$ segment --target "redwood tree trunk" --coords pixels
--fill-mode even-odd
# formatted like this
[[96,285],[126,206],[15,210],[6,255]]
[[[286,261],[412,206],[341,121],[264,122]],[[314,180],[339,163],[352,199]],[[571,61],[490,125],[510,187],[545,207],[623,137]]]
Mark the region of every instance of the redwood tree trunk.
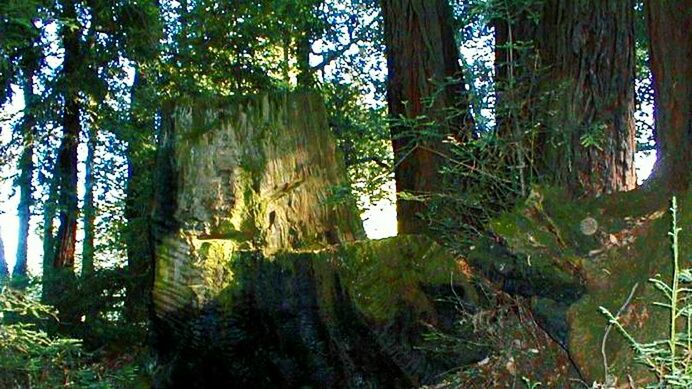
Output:
[[[451,10],[446,0],[381,0],[384,19],[385,39],[387,49],[388,79],[387,98],[391,117],[399,122],[390,126],[394,152],[397,165],[395,170],[396,188],[398,194],[405,192],[424,197],[443,191],[443,178],[440,173],[448,148],[443,142],[446,137],[451,136],[462,139],[470,136],[473,129],[473,122],[470,114],[457,47],[451,22]],[[403,195],[397,197],[398,229],[400,234],[417,233],[427,230],[427,223],[419,216],[427,211],[426,201],[406,200]],[[400,122],[402,118],[413,120],[423,116],[427,117],[411,125]]]
[[690,84],[692,77],[692,47],[689,31],[692,26],[692,0],[656,1],[647,0],[646,5],[648,28],[650,39],[650,58],[654,84],[655,112],[655,135],[658,159],[655,174],[660,177],[667,188],[674,191],[685,191],[689,187],[690,167],[692,160],[692,126],[690,104],[692,97],[692,88]]
[[[72,269],[74,265],[78,210],[77,184],[78,148],[81,125],[79,107],[79,91],[77,87],[82,57],[80,50],[80,29],[64,28],[63,33],[64,55],[63,74],[65,86],[64,94],[65,104],[63,115],[63,136],[61,145],[59,150],[57,164],[55,173],[59,181],[60,192],[58,198],[60,224],[57,235],[53,263],[53,268],[61,268]],[[70,2],[65,2],[63,14],[67,20],[77,21],[75,5]]]
[[[510,88],[531,93],[505,93],[502,103],[511,105],[515,111],[509,110],[513,118],[498,118],[498,122],[512,122],[519,116],[521,132],[529,133],[537,128],[536,144],[529,154],[535,156],[529,161],[543,180],[567,186],[574,195],[591,195],[634,189],[636,185],[634,162],[635,147],[634,104],[634,35],[633,28],[634,6],[633,1],[610,0],[582,0],[578,1],[548,0],[540,11],[540,22],[534,28],[527,19],[528,14],[519,12],[510,23],[506,23],[498,35],[498,58],[505,61],[512,59],[521,66],[513,75],[515,83]],[[533,41],[533,50],[519,52],[516,46],[517,42]],[[508,67],[504,66],[500,77],[506,77]],[[540,70],[540,79],[530,76]]]
[[[63,77],[64,108],[62,125],[63,129],[62,141],[59,149],[54,172],[58,190],[57,195],[57,209],[60,222],[52,251],[52,264],[48,276],[44,281],[44,296],[49,304],[54,305],[59,311],[60,325],[66,329],[74,328],[73,325],[79,322],[80,309],[73,299],[76,295],[74,267],[78,213],[77,177],[79,136],[81,131],[79,86],[81,78],[81,69],[84,58],[81,52],[80,42],[81,28],[73,29],[65,27],[62,32],[64,50]],[[77,21],[75,5],[69,1],[64,4],[63,14],[64,20]]]

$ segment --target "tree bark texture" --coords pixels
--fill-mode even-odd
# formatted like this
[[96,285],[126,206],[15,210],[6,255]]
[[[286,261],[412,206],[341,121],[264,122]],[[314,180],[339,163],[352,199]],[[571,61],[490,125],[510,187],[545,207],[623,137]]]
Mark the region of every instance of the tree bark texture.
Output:
[[[72,269],[74,265],[78,211],[77,185],[78,181],[77,175],[78,157],[77,153],[81,128],[80,117],[79,89],[80,69],[83,57],[79,41],[81,29],[64,28],[62,33],[64,49],[63,80],[64,86],[63,136],[59,150],[55,174],[58,178],[59,186],[58,205],[60,224],[56,239],[56,247],[54,251],[53,268],[59,268]],[[75,6],[72,2],[65,2],[63,13],[66,20],[77,21]]]
[[449,329],[454,321],[455,307],[437,303],[437,298],[455,290],[462,301],[472,303],[474,294],[454,257],[426,237],[406,236],[383,241],[363,242],[364,231],[353,201],[333,198],[333,190],[346,184],[346,171],[328,127],[324,104],[317,95],[292,94],[177,104],[173,114],[163,114],[157,169],[155,213],[156,265],[153,297],[158,350],[175,365],[170,383],[207,387],[226,382],[252,387],[349,387],[370,384],[408,386],[429,382],[452,365],[481,357],[477,349],[440,359],[420,349],[427,323]]
[[[333,188],[346,183],[342,163],[337,157],[334,141],[330,138],[322,101],[308,95],[255,98],[226,106],[216,103],[178,106],[173,114],[164,118],[159,155],[157,185],[159,189],[156,201],[156,239],[175,240],[174,247],[184,247],[194,253],[194,246],[206,241],[225,240],[242,249],[260,250],[269,255],[282,250],[297,250],[356,240],[365,237],[361,222],[352,204],[335,204],[330,199]],[[184,263],[174,262],[186,260],[186,256],[162,255],[160,249],[168,244],[159,244],[154,300],[157,312],[179,309],[191,302],[176,299],[178,286],[160,278],[162,269],[194,269]]]
[[689,32],[692,27],[692,1],[687,0],[673,1],[649,1],[645,2],[650,43],[650,61],[654,84],[655,111],[655,135],[658,159],[655,174],[661,177],[666,187],[672,191],[684,192],[689,188],[690,172],[692,160],[692,127],[690,103],[692,96],[692,61],[692,45]]
[[[405,192],[424,197],[444,191],[443,178],[440,172],[449,148],[444,142],[448,136],[463,140],[471,136],[473,131],[473,121],[471,116],[453,27],[451,10],[446,0],[382,0],[388,73],[387,98],[391,118],[395,120],[391,127],[394,155],[397,162],[395,170],[396,189],[397,193]],[[425,201],[407,200],[398,195],[397,201],[398,227],[400,234],[417,233],[427,230],[427,224],[420,217],[427,209]]]
[[[525,154],[527,161],[519,161],[518,165],[533,165],[539,178],[568,187],[574,195],[596,195],[609,192],[630,190],[636,187],[634,156],[636,149],[634,119],[634,39],[633,24],[634,6],[631,1],[610,0],[606,1],[584,0],[577,1],[549,0],[541,6],[508,12],[508,19],[497,23],[498,50],[496,54],[498,74],[501,86],[498,101],[499,113],[498,122],[510,128],[504,130],[504,134],[530,134]],[[537,23],[532,22],[527,16],[534,10],[540,17]]]
[[[64,100],[62,127],[62,137],[53,174],[56,185],[57,210],[60,222],[52,249],[52,259],[47,277],[44,272],[43,296],[49,304],[54,305],[59,312],[60,326],[68,330],[73,328],[79,321],[81,314],[79,306],[74,300],[76,293],[76,282],[74,267],[76,244],[77,222],[79,216],[77,187],[78,183],[78,148],[81,128],[79,87],[82,76],[81,72],[84,58],[80,42],[81,30],[66,27],[61,31],[64,50],[62,89]],[[63,6],[62,16],[66,20],[77,21],[76,4],[67,0]],[[47,208],[46,211],[49,215],[53,211]]]

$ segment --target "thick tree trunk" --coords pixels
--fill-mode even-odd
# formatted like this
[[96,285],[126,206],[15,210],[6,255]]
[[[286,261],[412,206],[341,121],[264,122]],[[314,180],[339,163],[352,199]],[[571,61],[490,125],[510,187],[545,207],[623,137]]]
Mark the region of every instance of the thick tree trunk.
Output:
[[421,349],[426,323],[449,331],[454,320],[455,307],[438,303],[437,298],[456,292],[462,301],[472,302],[474,294],[454,257],[429,240],[414,235],[382,241],[352,242],[365,236],[354,202],[334,199],[333,190],[347,184],[345,168],[330,132],[323,103],[316,95],[292,94],[276,96],[178,105],[174,115],[163,114],[157,170],[155,220],[157,242],[154,299],[159,350],[175,364],[171,378],[176,385],[211,387],[227,381],[246,387],[349,387],[367,385],[410,386],[432,381],[442,371],[481,356],[476,350],[466,349],[441,359]]
[[15,184],[19,187],[19,202],[18,209],[19,227],[17,241],[16,261],[13,270],[13,278],[20,280],[27,277],[28,236],[30,228],[33,186],[32,182],[34,169],[33,159],[34,151],[34,134],[36,122],[34,110],[36,107],[36,97],[33,92],[33,83],[35,71],[37,63],[33,63],[30,59],[26,59],[23,90],[25,105],[25,109],[22,127],[23,148],[19,163],[19,169],[20,173]]
[[[199,239],[236,239],[270,254],[280,250],[305,248],[321,244],[333,244],[365,237],[362,225],[356,210],[350,202],[334,203],[332,191],[337,187],[346,184],[342,163],[337,157],[331,137],[316,130],[327,129],[322,102],[312,95],[300,95],[254,98],[223,107],[220,102],[177,107],[174,116],[165,115],[164,122],[172,118],[175,134],[161,134],[163,154],[172,156],[175,166],[170,166],[179,176],[175,182],[170,182],[156,203],[156,207],[171,207],[168,211],[158,210],[159,217],[163,217],[186,231],[193,231]],[[178,147],[174,154],[166,153],[167,147]],[[212,126],[221,130],[204,132]]]
[[[74,265],[76,242],[78,207],[77,187],[78,181],[77,174],[79,137],[81,128],[80,117],[79,89],[80,69],[83,58],[79,42],[81,30],[66,27],[63,31],[64,59],[63,69],[65,106],[63,113],[63,137],[59,151],[55,174],[58,178],[60,191],[58,198],[58,205],[60,224],[57,235],[53,263],[54,268],[72,269]],[[77,21],[75,6],[72,2],[67,2],[64,6],[63,14],[66,20]]]
[[650,58],[654,84],[655,111],[655,135],[658,161],[654,174],[662,179],[663,183],[669,190],[683,192],[688,189],[690,178],[690,167],[692,163],[692,127],[690,103],[692,99],[692,46],[689,33],[692,23],[692,1],[687,0],[671,1],[653,1],[647,0],[646,5],[648,30],[650,39]]
[[[396,165],[395,174],[397,194],[407,193],[424,198],[444,190],[443,179],[440,172],[449,149],[443,141],[449,136],[461,139],[471,137],[473,127],[453,28],[451,11],[447,0],[382,0],[388,70],[387,98],[391,117],[396,121],[391,128]],[[401,234],[425,232],[428,224],[419,216],[427,211],[426,201],[406,199],[403,195],[397,198],[398,227]],[[411,121],[403,124],[402,119]]]
[[[80,117],[80,99],[78,86],[82,76],[80,71],[84,57],[81,52],[80,41],[81,30],[64,27],[62,33],[64,50],[63,77],[64,86],[63,135],[56,162],[54,174],[59,190],[57,194],[57,208],[60,223],[54,243],[52,263],[48,278],[44,279],[44,290],[47,301],[58,309],[61,321],[59,325],[66,329],[79,321],[79,307],[72,299],[76,293],[74,268],[78,212],[78,198],[77,189],[78,149],[81,126]],[[63,6],[63,16],[66,20],[77,21],[76,5],[68,1]]]
[[[593,195],[636,188],[634,157],[636,149],[634,119],[634,44],[633,21],[634,6],[631,1],[609,0],[605,1],[585,0],[576,1],[548,0],[539,12],[540,20],[537,25],[528,20],[529,10],[515,10],[508,12],[510,20],[498,23],[498,75],[501,86],[498,104],[500,108],[498,122],[508,127],[504,133],[529,134],[537,128],[539,132],[532,134],[535,145],[524,156],[543,180],[567,186],[574,195]],[[531,41],[534,47],[520,49],[518,45]],[[523,166],[525,161],[518,161]]]

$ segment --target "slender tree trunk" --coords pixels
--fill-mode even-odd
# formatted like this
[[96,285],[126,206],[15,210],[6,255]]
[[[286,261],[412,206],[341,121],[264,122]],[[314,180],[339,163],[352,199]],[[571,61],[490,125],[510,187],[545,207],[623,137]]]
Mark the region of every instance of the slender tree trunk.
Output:
[[0,285],[1,287],[4,281],[4,280],[8,278],[9,277],[9,273],[8,266],[6,261],[3,242],[2,238],[1,229],[0,231]]
[[33,81],[36,67],[36,63],[28,59],[25,68],[23,91],[25,103],[25,110],[22,126],[23,148],[19,163],[19,169],[20,173],[17,179],[17,185],[20,189],[18,210],[19,224],[16,260],[13,270],[13,278],[21,279],[27,276],[28,239],[30,226],[31,212],[31,208],[33,204],[32,195],[33,187],[32,183],[34,167],[33,161],[34,147],[34,134],[36,122],[34,113],[35,105],[35,96],[33,92]]
[[315,82],[309,60],[310,60],[311,47],[313,38],[312,33],[309,29],[301,32],[296,42],[297,48],[296,52],[297,54],[298,75],[297,82],[298,86],[304,88],[312,88]]
[[312,51],[312,44],[317,33],[317,27],[313,16],[319,6],[323,0],[309,0],[309,3],[297,4],[296,15],[301,15],[301,17],[293,16],[297,22],[296,48],[297,66],[298,73],[297,80],[297,86],[308,89],[315,87],[315,78],[314,71],[310,63],[310,55]]
[[692,1],[688,0],[647,0],[645,3],[650,44],[650,58],[654,84],[655,115],[655,135],[658,159],[655,174],[669,190],[684,192],[689,188],[690,168],[692,161],[692,127],[690,103],[692,96],[692,45],[689,32],[692,25]]
[[53,273],[53,262],[55,245],[54,224],[57,212],[58,182],[58,177],[54,174],[57,170],[57,160],[53,169],[53,175],[50,179],[47,191],[47,198],[43,206],[43,251],[42,270],[43,284],[41,300],[48,303],[51,296],[50,290],[52,286],[51,282]]
[[127,248],[128,270],[129,280],[126,293],[125,306],[125,315],[130,322],[139,322],[147,319],[151,303],[151,291],[153,283],[153,265],[154,257],[153,240],[151,236],[151,205],[153,201],[153,189],[152,181],[155,162],[155,155],[146,146],[154,142],[153,136],[155,129],[154,117],[152,112],[143,107],[142,96],[145,92],[148,82],[141,69],[137,67],[131,93],[132,113],[131,125],[136,131],[126,140],[127,144],[128,173],[126,194],[125,215],[127,222],[125,229],[125,236]]
[[94,244],[96,211],[94,197],[95,175],[94,176],[95,160],[95,156],[98,132],[95,126],[92,122],[89,129],[89,137],[87,141],[87,158],[85,162],[85,190],[83,202],[83,214],[84,234],[82,258],[82,277],[87,277],[93,274],[94,270],[94,262],[95,248]]
[[[387,98],[391,117],[399,122],[390,126],[394,152],[397,163],[395,171],[397,197],[398,228],[400,234],[419,233],[427,230],[427,223],[419,216],[427,211],[426,201],[409,200],[400,194],[407,193],[424,197],[443,191],[443,178],[440,172],[448,149],[443,140],[450,135],[462,139],[472,136],[473,123],[469,109],[454,31],[451,24],[452,13],[447,0],[382,0],[388,68],[388,79]],[[419,122],[412,125],[401,123],[402,118],[413,121],[425,115],[424,123],[435,122],[432,126],[423,125]]]
[[[512,107],[497,121],[519,129],[519,133],[529,133],[537,128],[536,141],[530,155],[535,157],[530,160],[543,180],[566,186],[575,195],[593,195],[636,188],[634,156],[636,150],[634,118],[634,3],[626,0],[547,0],[540,11],[540,21],[536,27],[527,20],[528,14],[525,9],[511,15],[511,20],[498,31],[498,58],[508,64],[498,66],[502,71],[499,76],[514,94],[502,90],[499,106]],[[533,41],[533,51],[522,54],[517,48],[518,42]],[[541,72],[539,79],[532,76],[539,68]]]

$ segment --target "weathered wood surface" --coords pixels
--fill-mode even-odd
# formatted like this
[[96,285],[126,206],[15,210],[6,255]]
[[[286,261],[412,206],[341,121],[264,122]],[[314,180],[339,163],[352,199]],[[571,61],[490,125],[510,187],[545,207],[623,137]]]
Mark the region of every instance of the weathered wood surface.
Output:
[[406,236],[380,241],[359,241],[364,235],[359,215],[352,201],[333,201],[331,190],[346,183],[345,170],[327,124],[325,108],[318,97],[302,93],[228,101],[180,103],[172,115],[164,115],[157,172],[159,182],[155,216],[157,245],[154,300],[159,351],[172,364],[170,385],[209,386],[225,381],[257,387],[294,387],[307,385],[320,387],[407,386],[433,381],[444,371],[482,356],[477,349],[460,350],[455,356],[423,350],[423,334],[433,326],[441,331],[453,331],[460,306],[471,309],[476,296],[455,258],[426,237]]

